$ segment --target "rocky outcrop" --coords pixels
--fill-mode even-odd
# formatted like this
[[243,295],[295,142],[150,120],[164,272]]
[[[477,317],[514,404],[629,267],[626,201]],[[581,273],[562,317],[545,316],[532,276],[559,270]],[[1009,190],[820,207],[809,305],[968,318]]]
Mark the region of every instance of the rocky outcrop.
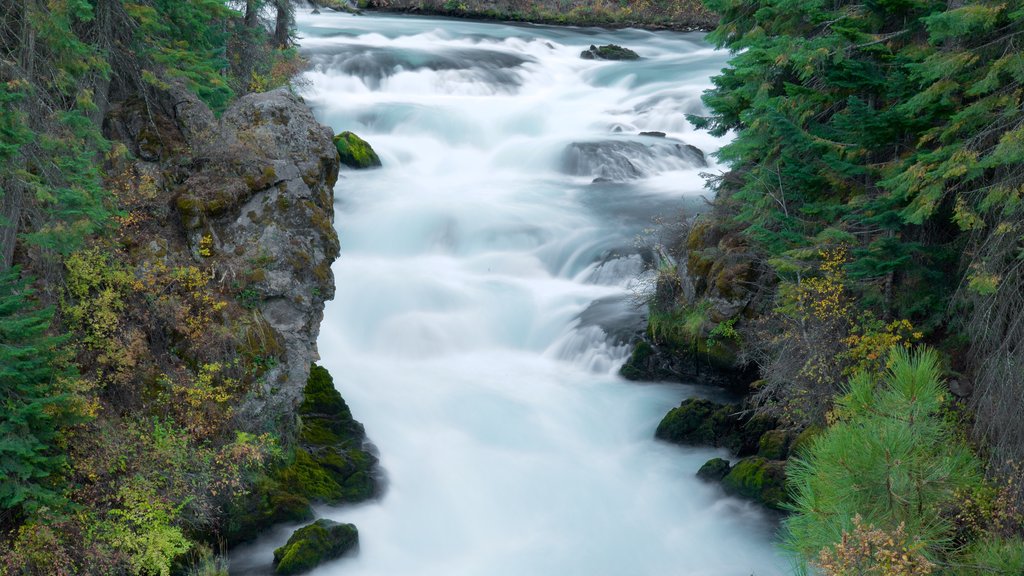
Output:
[[636,52],[630,49],[614,44],[599,46],[591,45],[588,49],[581,52],[580,57],[584,59],[593,60],[636,60],[640,58]]
[[318,123],[302,100],[285,89],[243,97],[229,108],[218,123],[202,113],[201,103],[184,95],[174,109],[194,156],[174,200],[193,259],[207,265],[221,284],[232,289],[243,306],[258,315],[262,329],[252,336],[252,345],[273,353],[274,361],[261,378],[261,387],[239,410],[245,421],[263,422],[287,417],[299,402],[311,362],[317,358],[316,342],[325,300],[333,298],[334,286],[331,264],[339,254],[339,242],[333,227],[333,188],[338,175],[338,158],[330,130]]
[[294,532],[285,545],[274,550],[274,574],[281,576],[289,576],[306,572],[327,561],[338,558],[358,546],[358,531],[353,524],[343,524],[324,519],[320,519],[313,523]]
[[374,448],[367,439],[362,424],[355,420],[326,369],[313,364],[298,412],[301,423],[293,458],[289,463],[270,472],[252,492],[233,502],[222,536],[231,545],[254,538],[274,524],[308,521],[313,518],[312,503],[336,504],[361,502],[377,496],[381,490],[381,474]]

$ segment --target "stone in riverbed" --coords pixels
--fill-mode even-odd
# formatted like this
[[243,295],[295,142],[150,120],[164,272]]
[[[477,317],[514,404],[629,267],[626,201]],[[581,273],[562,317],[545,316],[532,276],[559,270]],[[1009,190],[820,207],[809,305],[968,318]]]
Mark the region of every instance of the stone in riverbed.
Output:
[[722,485],[726,492],[735,495],[754,500],[771,508],[782,509],[788,500],[785,484],[786,478],[784,461],[768,460],[759,456],[741,459],[728,473],[722,480]]
[[697,477],[706,481],[716,482],[722,480],[728,473],[730,469],[730,465],[727,460],[720,458],[714,458],[709,460],[700,468],[696,474]]
[[378,167],[382,166],[381,160],[369,144],[364,140],[352,132],[345,131],[334,137],[333,141],[338,152],[342,164],[355,169],[362,169]]
[[580,54],[581,58],[586,59],[617,60],[636,60],[640,58],[638,54],[634,51],[614,44],[599,46],[591,45],[589,49],[585,50]]
[[294,532],[285,545],[274,550],[274,574],[281,576],[288,576],[306,572],[327,561],[338,558],[358,545],[358,531],[354,525],[337,523],[326,519],[321,519]]

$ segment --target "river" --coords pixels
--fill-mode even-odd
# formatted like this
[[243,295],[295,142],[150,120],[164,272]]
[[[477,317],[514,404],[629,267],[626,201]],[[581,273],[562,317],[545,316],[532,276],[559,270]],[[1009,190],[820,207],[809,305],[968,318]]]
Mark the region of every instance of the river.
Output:
[[[360,529],[360,552],[314,570],[316,576],[770,576],[784,574],[785,563],[774,545],[775,518],[693,477],[700,464],[724,451],[668,445],[652,439],[663,414],[686,396],[715,394],[696,385],[626,382],[616,372],[629,352],[624,337],[641,326],[648,230],[659,217],[669,221],[703,204],[703,171],[711,171],[686,144],[713,153],[723,142],[691,127],[684,115],[703,111],[699,96],[728,58],[696,34],[531,26],[412,17],[299,13],[301,48],[313,63],[302,92],[321,120],[337,131],[352,130],[372,143],[385,164],[379,171],[343,171],[336,190],[336,224],[343,252],[334,269],[338,294],[327,307],[319,341],[321,359],[379,451],[388,484],[381,500],[351,507],[317,509],[320,516],[353,523]],[[257,573],[289,533],[284,528],[233,554],[232,573]],[[626,46],[643,56],[637,63],[581,60],[581,49],[610,42]],[[663,131],[668,137],[638,136],[643,131]]]

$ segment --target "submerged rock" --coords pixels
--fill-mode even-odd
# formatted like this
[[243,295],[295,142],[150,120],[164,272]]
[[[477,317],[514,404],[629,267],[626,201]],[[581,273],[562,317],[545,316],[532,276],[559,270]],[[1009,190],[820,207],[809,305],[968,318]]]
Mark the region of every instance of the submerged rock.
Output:
[[274,550],[274,573],[281,576],[288,576],[306,572],[327,561],[338,558],[358,545],[358,531],[354,525],[337,523],[326,519],[321,519],[294,532],[285,545]]
[[581,52],[580,57],[584,59],[623,60],[636,60],[640,58],[636,52],[630,49],[614,44],[599,46],[591,45],[588,49]]
[[352,132],[345,131],[334,137],[333,142],[338,152],[341,163],[355,169],[363,169],[383,166],[379,157],[367,142]]
[[624,138],[587,142],[576,142],[569,144],[563,155],[563,171],[570,175],[592,177],[599,181],[624,181],[647,177],[666,171],[687,169],[707,166],[703,152],[696,147],[669,138],[643,142]]

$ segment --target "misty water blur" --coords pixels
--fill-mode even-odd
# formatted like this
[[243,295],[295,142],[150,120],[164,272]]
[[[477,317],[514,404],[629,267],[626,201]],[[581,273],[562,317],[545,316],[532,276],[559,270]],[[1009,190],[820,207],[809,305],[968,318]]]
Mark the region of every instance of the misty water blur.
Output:
[[[706,194],[700,172],[717,170],[678,145],[713,153],[723,142],[691,127],[684,115],[703,111],[699,96],[727,59],[693,34],[541,27],[423,18],[299,13],[302,52],[313,62],[304,95],[322,121],[337,131],[352,130],[373,144],[385,168],[363,172],[344,171],[336,189],[336,224],[343,252],[334,269],[338,295],[328,304],[319,342],[322,361],[379,451],[388,484],[382,500],[355,506],[317,509],[319,515],[359,526],[360,552],[314,570],[317,576],[643,576],[769,576],[783,574],[785,565],[773,544],[774,519],[693,476],[702,463],[724,451],[666,445],[652,439],[658,420],[685,396],[715,394],[701,386],[625,382],[616,371],[629,353],[627,337],[644,324],[636,299],[650,255],[636,241],[658,216],[671,220]],[[232,554],[232,574],[267,573],[273,548],[287,540],[287,526]],[[591,44],[613,43],[633,48],[643,57],[639,62],[582,61],[578,54]],[[609,158],[623,169],[598,174]],[[666,138],[638,135],[642,131],[665,131]],[[593,148],[600,161],[577,157]]]

